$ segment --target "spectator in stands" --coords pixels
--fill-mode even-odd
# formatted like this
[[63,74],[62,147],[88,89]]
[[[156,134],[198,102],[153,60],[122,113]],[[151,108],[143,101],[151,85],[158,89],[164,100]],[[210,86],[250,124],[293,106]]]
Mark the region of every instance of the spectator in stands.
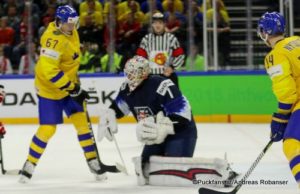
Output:
[[10,60],[4,55],[4,49],[2,45],[0,45],[0,74],[3,75],[8,74],[12,74],[13,72],[13,71]]
[[131,8],[129,8],[133,6],[131,5],[134,4],[136,5],[136,10],[139,11],[140,11],[140,4],[134,0],[125,0],[125,1],[118,4],[118,12],[121,13],[125,13],[129,12]]
[[18,2],[15,0],[6,0],[6,3],[3,4],[3,9],[5,14],[8,15],[9,10],[9,6],[10,7],[12,6],[16,8],[17,15],[18,14],[19,14],[23,13],[24,5],[24,1],[18,1]]
[[134,12],[130,12],[127,16],[125,21],[121,23],[119,30],[119,35],[121,40],[122,40],[118,46],[118,50],[119,52],[125,59],[126,60],[132,57],[138,47],[139,42],[140,38],[140,34],[142,26],[142,22],[138,21],[140,20],[135,17],[136,16]]
[[40,38],[48,26],[49,24],[52,20],[50,17],[44,17],[42,21],[43,25],[39,28],[38,33],[38,34],[39,40]]
[[[176,10],[175,1],[167,1],[167,10],[164,15],[165,15],[166,21],[166,31],[168,32],[172,32],[173,30],[173,34],[178,38],[180,42],[184,42],[186,35],[186,28],[181,27],[181,26],[185,26],[187,22],[185,16],[181,13],[177,11]],[[185,45],[185,44],[186,43],[182,44]]]
[[[42,19],[43,24],[45,24],[44,22],[46,21],[44,20],[51,21],[49,22],[54,21],[56,8],[56,4],[52,4],[48,6],[46,10],[45,14],[43,14]],[[46,18],[48,19],[45,19]]]
[[128,13],[126,18],[125,18],[124,22],[121,23],[121,25],[119,33],[123,39],[124,41],[128,41],[130,45],[131,44],[136,44],[138,40],[137,41],[137,37],[140,35],[138,33],[140,32],[142,25],[142,23],[136,16],[134,11]]
[[162,4],[164,12],[168,11],[169,7],[168,9],[170,3],[173,3],[174,5],[174,11],[181,13],[183,13],[184,8],[183,3],[181,0],[163,0],[163,3]]
[[146,14],[146,13],[150,12],[151,8],[156,11],[163,12],[162,4],[160,0],[145,0],[141,5],[141,10],[144,11],[142,12]]
[[199,52],[198,46],[197,45],[193,45],[191,48],[191,50],[187,58],[186,59],[185,65],[182,69],[182,70],[191,71],[203,71],[205,70],[204,61],[204,57]]
[[86,0],[86,2],[83,2],[87,4],[87,8],[86,10],[81,12],[80,17],[80,26],[84,26],[86,25],[85,22],[86,21],[85,18],[86,16],[90,16],[89,19],[92,19],[92,23],[96,26],[101,29],[103,25],[102,7],[102,4],[101,7],[101,11],[98,11],[97,6],[98,3],[99,5],[99,2],[96,3],[94,0]]
[[82,54],[80,60],[79,74],[80,73],[95,73],[97,68],[100,69],[99,59],[100,59],[96,54],[98,50],[98,45],[96,44],[86,43],[82,43],[80,49],[81,47],[81,52]]
[[[11,27],[17,32],[19,31],[20,19],[21,18],[17,11],[17,7],[13,5],[9,5],[7,13],[8,21],[8,25]],[[18,38],[20,37],[15,37]]]
[[84,25],[79,27],[78,31],[80,38],[81,42],[86,42],[95,43],[99,45],[102,44],[103,40],[103,38],[101,35],[103,34],[102,29],[102,25],[97,25],[93,19],[94,18],[90,15],[86,15],[84,18]]
[[203,15],[200,10],[200,6],[199,8],[197,1],[193,1],[192,4],[192,11],[194,32],[193,33],[194,41],[197,46],[198,44],[201,49],[204,46],[202,45],[203,39]]
[[26,55],[26,51],[28,44],[29,39],[28,40],[29,33],[28,35],[29,29],[29,27],[31,27],[31,34],[29,38],[32,40],[29,41],[33,41],[35,36],[35,31],[36,33],[37,29],[35,29],[36,25],[32,24],[29,26],[28,25],[28,12],[26,12],[26,8],[24,13],[23,13],[21,22],[19,26],[19,31],[20,32],[16,33],[19,38],[18,42],[17,43],[14,47],[12,53],[11,61],[14,69],[19,69],[20,60],[23,55]]
[[32,42],[30,45],[31,52],[26,52],[26,54],[22,55],[21,59],[20,60],[19,69],[18,73],[19,75],[30,74],[34,74],[34,67],[37,61],[39,56],[37,52],[36,45],[36,44]]
[[28,34],[28,14],[24,12],[22,16],[22,19],[19,27],[20,31],[20,39],[21,41],[25,41]]
[[33,0],[33,2],[37,4],[40,10],[41,15],[43,15],[43,13],[46,13],[49,6],[52,5],[56,5],[56,0]]
[[[230,26],[229,17],[224,4],[222,0],[217,0],[217,23],[218,41],[219,55],[220,60],[219,65],[220,63],[221,68],[225,68],[230,62]],[[212,7],[211,9],[207,10],[207,21],[212,25],[214,10]],[[213,28],[208,28],[208,31],[213,31]]]
[[8,18],[6,16],[2,16],[4,17],[1,17],[0,36],[0,45],[8,46],[11,47],[13,45],[14,41],[14,37],[15,33],[14,29],[8,26]]
[[139,21],[137,22],[144,23],[145,17],[144,13],[139,9],[139,4],[137,2],[133,1],[129,1],[128,3],[128,7],[129,8],[123,9],[127,11],[125,12],[119,12],[124,14],[121,14],[118,18],[118,22],[121,23],[125,22],[128,18],[128,17],[132,17],[128,15],[133,15],[136,21],[137,20]]
[[79,9],[79,13],[80,15],[86,12],[90,12],[91,1],[92,2],[94,2],[94,6],[93,11],[100,12],[102,16],[103,10],[103,8],[101,3],[97,0],[84,0],[80,5]]
[[[108,48],[110,47],[107,47],[106,54],[100,59],[101,67],[101,71],[104,72],[119,72],[121,67],[122,61],[123,63],[123,59],[122,55],[121,55],[116,52],[112,53],[113,59],[110,59],[110,53],[113,51]],[[110,60],[114,61],[113,62],[111,66],[108,64],[110,64]]]
[[166,22],[166,32],[167,32],[171,33],[176,34],[176,33],[180,28],[180,23],[179,19],[177,19],[174,13],[173,13],[169,14],[169,15]]
[[15,41],[15,30],[12,28],[8,26],[8,19],[6,16],[2,16],[4,17],[1,17],[0,32],[0,46],[1,46],[3,51],[3,55],[8,58],[10,58],[12,53],[13,45]]
[[186,22],[186,18],[181,12],[177,11],[175,2],[177,1],[166,1],[165,5],[168,7],[165,8],[165,12],[164,14],[166,18],[170,17],[168,16],[173,14],[174,15],[175,15],[176,18],[180,20],[181,24],[185,24]]

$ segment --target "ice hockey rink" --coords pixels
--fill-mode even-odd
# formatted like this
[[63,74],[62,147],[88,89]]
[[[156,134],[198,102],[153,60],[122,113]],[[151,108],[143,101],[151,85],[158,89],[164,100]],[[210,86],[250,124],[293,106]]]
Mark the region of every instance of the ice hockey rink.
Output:
[[[133,164],[131,158],[140,154],[143,146],[136,140],[134,124],[123,124],[119,126],[119,132],[116,136],[127,167],[129,172],[129,176],[122,174],[108,174],[108,179],[104,182],[96,182],[90,173],[86,164],[74,130],[72,125],[60,125],[55,135],[50,142],[36,169],[33,177],[30,183],[25,185],[18,183],[18,176],[14,175],[0,175],[0,194],[72,194],[96,194],[100,193],[107,194],[136,194],[140,193],[149,194],[169,193],[176,194],[194,194],[198,193],[198,185],[191,187],[175,187],[137,186],[136,181]],[[267,124],[198,124],[198,140],[195,152],[195,157],[219,157],[223,158],[226,151],[228,160],[232,163],[232,168],[237,172],[242,173],[246,172],[268,141],[269,129]],[[294,180],[290,172],[288,164],[281,149],[282,143],[275,143],[267,153],[248,180],[261,182],[259,180],[284,181],[288,183],[284,185],[249,184],[243,186],[238,193],[243,194],[293,194],[300,193]],[[21,168],[26,158],[30,141],[38,125],[6,125],[7,133],[2,143],[5,165],[6,170]],[[105,140],[97,143],[103,163],[112,164],[121,162],[114,144]],[[222,189],[227,192],[233,189]]]

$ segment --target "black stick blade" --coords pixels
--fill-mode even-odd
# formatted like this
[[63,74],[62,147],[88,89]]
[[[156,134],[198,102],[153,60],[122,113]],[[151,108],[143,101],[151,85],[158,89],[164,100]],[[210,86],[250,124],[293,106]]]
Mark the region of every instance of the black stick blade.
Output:
[[210,189],[206,188],[200,188],[199,190],[199,194],[233,194],[237,193],[233,191],[229,192],[223,192]]

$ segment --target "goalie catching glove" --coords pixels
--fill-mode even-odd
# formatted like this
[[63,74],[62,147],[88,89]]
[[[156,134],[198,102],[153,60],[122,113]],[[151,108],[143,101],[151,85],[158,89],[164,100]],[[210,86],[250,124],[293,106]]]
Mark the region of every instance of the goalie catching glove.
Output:
[[109,108],[102,111],[101,112],[99,120],[98,129],[98,141],[100,141],[105,137],[110,141],[114,140],[113,139],[113,134],[118,132],[117,128],[116,115],[114,110]]
[[141,142],[145,143],[146,145],[159,144],[163,143],[166,137],[169,135],[175,134],[173,124],[169,117],[164,116],[163,112],[161,111],[156,115],[156,119],[152,116],[146,118],[139,121],[137,125],[136,131],[138,140]]

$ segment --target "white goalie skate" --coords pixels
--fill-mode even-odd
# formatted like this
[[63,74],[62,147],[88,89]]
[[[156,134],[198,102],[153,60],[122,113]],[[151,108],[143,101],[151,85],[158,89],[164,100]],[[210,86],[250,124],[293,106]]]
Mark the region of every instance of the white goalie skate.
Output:
[[87,162],[90,170],[92,174],[93,173],[95,175],[95,179],[98,181],[103,181],[107,179],[106,173],[103,173],[100,171],[101,169],[99,162],[97,159],[93,159],[91,160],[90,160]]
[[19,181],[19,183],[23,183],[24,184],[29,182],[31,178],[35,168],[35,165],[32,163],[28,161],[26,161],[21,171],[20,172],[20,176],[21,174]]

